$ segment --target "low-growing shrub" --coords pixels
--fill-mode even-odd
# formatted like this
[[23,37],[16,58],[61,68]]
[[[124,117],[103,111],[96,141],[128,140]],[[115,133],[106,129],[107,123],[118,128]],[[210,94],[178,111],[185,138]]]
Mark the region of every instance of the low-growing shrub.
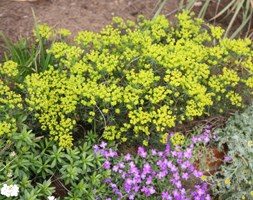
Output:
[[215,131],[217,135],[217,139],[219,146],[223,151],[227,151],[227,155],[224,160],[224,163],[221,167],[220,171],[215,174],[212,178],[211,186],[213,190],[214,194],[218,194],[219,199],[252,199],[253,197],[253,134],[253,105],[250,105],[242,114],[237,114],[229,119],[224,129],[219,129]]
[[[52,139],[59,142],[61,147],[69,147],[73,145],[73,136],[81,130],[77,127],[83,127],[87,130],[91,128],[108,140],[116,140],[125,142],[127,139],[144,138],[143,144],[147,146],[151,136],[161,139],[166,137],[172,128],[179,124],[196,118],[209,116],[221,112],[226,112],[232,109],[244,107],[251,95],[253,85],[252,42],[248,39],[231,40],[227,38],[221,39],[223,32],[222,28],[211,26],[207,29],[201,19],[194,19],[190,13],[184,12],[177,15],[178,22],[174,25],[168,22],[164,16],[158,16],[155,20],[150,21],[140,17],[138,23],[129,21],[125,22],[121,19],[116,17],[111,25],[106,26],[100,33],[96,33],[85,31],[80,32],[75,38],[76,45],[65,42],[53,42],[46,54],[53,56],[54,64],[43,70],[27,75],[23,84],[16,84],[23,95],[25,108],[29,115],[30,122],[40,124],[38,130],[46,134],[49,132]],[[37,35],[45,40],[53,36],[52,29],[42,26],[37,29]]]
[[91,133],[84,143],[74,148],[65,150],[57,145],[55,141],[50,141],[42,136],[36,136],[32,131],[28,131],[26,126],[23,126],[23,130],[20,132],[14,132],[9,138],[2,136],[0,138],[0,190],[0,199],[5,200],[8,196],[12,199],[22,199],[26,200],[45,199],[51,200],[58,199],[72,200],[77,199],[83,199],[92,200],[104,193],[106,193],[106,185],[100,180],[106,178],[110,175],[104,170],[102,166],[105,159],[100,155],[95,155],[93,151],[95,133]]

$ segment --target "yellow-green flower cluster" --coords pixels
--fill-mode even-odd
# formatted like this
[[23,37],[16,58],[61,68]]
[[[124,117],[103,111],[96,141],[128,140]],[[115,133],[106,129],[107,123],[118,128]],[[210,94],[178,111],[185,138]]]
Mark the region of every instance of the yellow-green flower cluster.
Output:
[[10,60],[11,61],[6,61],[2,66],[0,63],[0,74],[9,76],[10,77],[14,77],[18,75],[18,64]]
[[225,30],[220,27],[215,26],[211,25],[209,25],[209,26],[211,30],[211,34],[213,38],[220,39],[225,31]]
[[[15,117],[18,112],[23,108],[22,103],[22,99],[20,95],[15,93],[16,92],[11,91],[11,90],[0,78],[0,136],[3,135],[10,135],[14,132],[17,131],[16,119]],[[9,62],[10,66],[12,66],[13,62],[11,65]],[[4,65],[8,65],[8,62],[7,64]]]
[[78,47],[74,46],[69,46],[67,43],[63,42],[55,42],[54,44],[53,42],[51,49],[46,51],[49,54],[53,52],[56,59],[61,59],[61,63],[68,67],[69,67],[79,61],[80,56],[84,51]]
[[[59,145],[66,147],[71,145],[76,128],[76,124],[85,123],[91,125],[108,140],[120,140],[125,141],[129,138],[134,138],[141,135],[145,137],[143,144],[147,145],[149,138],[153,135],[162,136],[161,140],[165,141],[166,135],[176,124],[199,117],[207,115],[234,107],[242,107],[245,102],[244,95],[253,88],[252,44],[250,40],[239,40],[221,39],[222,29],[210,26],[211,31],[203,29],[202,20],[192,18],[192,14],[185,11],[177,16],[178,22],[176,26],[170,24],[164,16],[158,16],[153,22],[140,17],[138,23],[126,22],[119,18],[115,18],[113,24],[107,26],[99,33],[84,31],[79,33],[75,39],[76,45],[70,45],[65,42],[55,42],[47,52],[51,54],[58,60],[59,64],[40,74],[33,74],[26,78],[27,96],[26,100],[30,109],[41,124],[43,130],[48,130],[53,138],[61,143]],[[216,39],[216,45],[212,44],[212,39]]]
[[81,78],[77,80],[73,77],[67,78],[66,73],[61,73],[50,66],[50,69],[40,74],[33,74],[25,79],[27,91],[29,92],[29,96],[26,99],[26,101],[29,105],[29,110],[34,112],[39,121],[41,125],[42,130],[49,130],[52,138],[57,141],[60,141],[60,145],[63,147],[68,147],[72,145],[72,130],[76,122],[74,119],[69,116],[75,112],[76,106],[79,100],[77,96],[79,92],[79,87],[81,87],[80,81],[82,81]]
[[184,135],[180,134],[182,133],[177,132],[172,136],[170,138],[170,142],[175,146],[179,145],[180,146],[184,145],[185,139]]
[[48,39],[46,40],[50,39],[50,38],[53,34],[53,29],[49,26],[46,24],[38,24],[37,29],[38,30],[33,30],[34,36],[38,37],[36,36],[39,36],[36,34],[38,34],[43,38]]
[[46,40],[55,39],[58,37],[61,38],[63,38],[71,35],[71,32],[67,29],[60,29],[58,30],[51,27],[46,24],[38,24],[36,28],[33,31],[34,36],[37,38],[37,43],[39,40],[38,38],[40,37]]

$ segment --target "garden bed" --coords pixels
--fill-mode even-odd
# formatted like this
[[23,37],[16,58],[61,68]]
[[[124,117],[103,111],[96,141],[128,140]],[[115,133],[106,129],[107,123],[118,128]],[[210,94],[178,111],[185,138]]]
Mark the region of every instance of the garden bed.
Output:
[[[80,1],[71,1],[69,9],[84,14],[81,9],[93,11],[89,14],[97,14],[102,6],[115,11],[110,13],[109,23],[100,27],[101,23],[95,23],[87,30],[73,29],[74,34],[61,24],[53,27],[35,20],[39,15],[33,17],[35,27],[32,33],[31,39],[19,39],[16,44],[1,34],[7,49],[0,65],[0,154],[2,162],[0,164],[0,182],[1,194],[0,198],[28,199],[92,199],[215,199],[251,199],[253,195],[252,183],[253,133],[252,129],[253,59],[253,45],[250,39],[235,39],[224,37],[227,32],[222,28],[207,23],[186,10],[170,16],[174,18],[171,22],[163,15],[159,15],[151,20],[137,14],[152,15],[147,10],[150,4],[137,1],[115,1],[108,3],[101,1],[86,4]],[[66,1],[38,1],[29,2],[25,1],[15,1],[9,4],[1,3],[5,8],[22,4],[23,8],[32,5],[37,13],[39,8],[56,10],[56,5],[63,10],[67,9]],[[142,11],[130,12],[129,21],[118,17],[110,18],[133,5],[146,8]],[[49,18],[49,23],[55,22]],[[82,22],[87,25],[87,21]]]

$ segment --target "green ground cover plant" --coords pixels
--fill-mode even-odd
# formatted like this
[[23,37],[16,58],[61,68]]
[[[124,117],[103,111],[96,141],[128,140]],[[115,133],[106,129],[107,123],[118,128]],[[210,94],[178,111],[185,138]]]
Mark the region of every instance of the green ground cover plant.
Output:
[[27,125],[23,125],[22,131],[13,133],[10,137],[0,137],[0,161],[0,183],[1,193],[0,198],[1,200],[10,199],[28,200],[45,199],[56,199],[54,194],[57,187],[63,190],[62,197],[57,198],[58,199],[74,200],[83,198],[92,200],[101,195],[102,194],[106,194],[106,184],[100,181],[109,177],[108,171],[104,170],[102,166],[105,160],[101,155],[95,155],[92,147],[96,141],[94,132],[86,137],[86,141],[74,148],[65,151],[54,142],[49,140],[43,136],[39,136],[28,129]]
[[210,177],[213,182],[211,186],[215,194],[219,194],[219,199],[252,199],[253,195],[253,186],[252,188],[253,180],[253,122],[252,124],[253,116],[253,105],[251,105],[242,113],[237,113],[227,121],[225,128],[216,130],[218,146],[224,151],[227,151],[227,155],[224,160],[224,165],[221,166],[221,170],[214,175]]
[[115,151],[107,147],[107,143],[103,142],[99,145],[95,145],[94,148],[95,152],[98,152],[106,158],[103,166],[106,170],[110,170],[111,174],[109,178],[105,179],[109,191],[107,200],[115,199],[113,197],[117,197],[121,199],[157,199],[169,200],[172,199],[182,199],[186,200],[191,199],[212,199],[208,191],[207,183],[203,179],[203,172],[197,170],[191,162],[196,151],[195,145],[199,146],[206,145],[211,141],[213,136],[208,128],[203,133],[188,139],[184,142],[180,139],[180,144],[175,145],[175,138],[179,138],[178,134],[171,133],[169,137],[169,141],[160,151],[155,148],[146,151],[144,147],[139,146],[136,155],[132,155],[129,153],[120,155]]

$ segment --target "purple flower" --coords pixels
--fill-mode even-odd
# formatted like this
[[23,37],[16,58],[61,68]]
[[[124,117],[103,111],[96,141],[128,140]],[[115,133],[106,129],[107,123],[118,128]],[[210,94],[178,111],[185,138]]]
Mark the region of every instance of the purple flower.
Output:
[[156,165],[160,167],[161,170],[166,170],[167,169],[167,165],[161,160],[158,160],[156,164]]
[[189,178],[189,174],[187,172],[183,172],[182,174],[182,178],[186,180],[190,179]]
[[187,148],[185,152],[184,153],[184,158],[186,158],[190,159],[192,156],[192,149],[191,148]]
[[149,163],[145,163],[143,167],[143,172],[144,174],[148,174],[151,173],[152,169],[152,168]]
[[151,152],[152,155],[155,156],[157,154],[156,149],[152,149]]
[[140,188],[138,185],[135,185],[133,189],[135,193],[138,193]]
[[173,174],[173,176],[175,180],[179,180],[180,178],[179,174],[176,172],[177,173]]
[[130,155],[129,153],[124,156],[125,161],[129,161],[133,158],[131,158],[131,153]]
[[97,153],[99,150],[99,146],[98,145],[94,145],[93,148],[95,153]]
[[129,196],[129,200],[134,200],[134,196],[136,195],[132,194],[130,195]]
[[113,183],[110,183],[110,186],[114,189],[118,188],[117,187],[117,185]]
[[146,196],[149,196],[150,195],[149,190],[149,188],[145,186],[142,186],[141,192],[145,193]]
[[142,179],[145,179],[146,178],[146,174],[142,173],[141,176]]
[[141,157],[145,158],[147,155],[147,151],[146,153],[143,147],[138,147],[138,153]]
[[162,192],[162,199],[165,200],[172,200],[172,198],[169,194],[168,192]]
[[181,181],[177,181],[175,184],[178,189],[181,189],[182,185]]
[[172,190],[174,191],[172,192],[174,197],[177,199],[180,194],[179,194],[178,190],[174,189],[176,190]]
[[213,134],[213,139],[217,139],[217,135],[215,134]]
[[110,162],[107,160],[106,160],[103,165],[105,169],[110,169]]
[[125,191],[128,193],[130,193],[131,189],[132,181],[131,179],[127,178],[124,185]]
[[195,143],[197,143],[198,142],[198,138],[194,136],[192,138],[192,142]]
[[172,157],[176,157],[178,154],[178,152],[176,151],[172,151],[171,153]]
[[183,158],[183,152],[179,151],[177,154],[178,159],[179,158]]
[[159,178],[157,179],[161,179],[165,177],[168,173],[167,171],[163,171],[159,172],[156,176]]
[[171,163],[173,162],[169,161],[167,162],[166,163],[167,167],[170,168],[174,165]]
[[111,179],[106,179],[105,178],[104,183],[111,183]]
[[232,158],[228,156],[225,156],[224,159],[225,162],[232,162]]
[[134,165],[135,166],[130,166],[129,173],[134,174],[138,174],[139,172],[138,168]]
[[121,169],[125,167],[125,166],[124,162],[119,162],[118,165],[120,169],[121,167]]
[[210,140],[209,136],[207,135],[204,139],[205,143],[207,144]]
[[152,183],[152,176],[148,176],[146,183],[148,185]]
[[149,191],[151,195],[155,193],[156,192],[153,186],[152,185],[149,189]]
[[208,194],[207,193],[205,200],[211,200],[211,196]]
[[130,167],[135,167],[135,164],[132,160],[129,164]]
[[126,173],[126,172],[122,172],[121,175],[121,176],[124,180],[127,174]]
[[100,147],[104,149],[107,145],[107,143],[103,141],[102,141],[100,145]]
[[205,131],[206,134],[209,134],[211,131],[208,127]]
[[182,163],[182,159],[177,159],[177,162],[180,166]]
[[181,188],[180,191],[183,196],[184,194],[185,196],[186,192],[185,188]]
[[202,196],[206,194],[205,193],[206,188],[201,188],[200,185],[195,185],[196,190],[197,188],[196,194],[197,192],[198,196]]
[[114,167],[113,165],[112,171],[117,172],[119,168],[119,166],[115,165]]
[[106,158],[110,157],[109,156],[107,151],[103,149],[101,150],[100,151],[101,156],[102,155]]
[[181,168],[184,169],[188,168],[191,164],[189,160],[187,160],[181,164]]
[[195,170],[193,171],[193,175],[197,178],[201,177],[203,174],[202,172]]
[[161,157],[165,154],[161,151],[159,151],[158,154],[159,157]]
[[178,168],[174,165],[172,165],[170,169],[171,169],[172,172],[174,172],[178,170]]
[[116,157],[117,156],[117,152],[114,152],[110,147],[109,151],[108,155],[107,153],[108,157]]

